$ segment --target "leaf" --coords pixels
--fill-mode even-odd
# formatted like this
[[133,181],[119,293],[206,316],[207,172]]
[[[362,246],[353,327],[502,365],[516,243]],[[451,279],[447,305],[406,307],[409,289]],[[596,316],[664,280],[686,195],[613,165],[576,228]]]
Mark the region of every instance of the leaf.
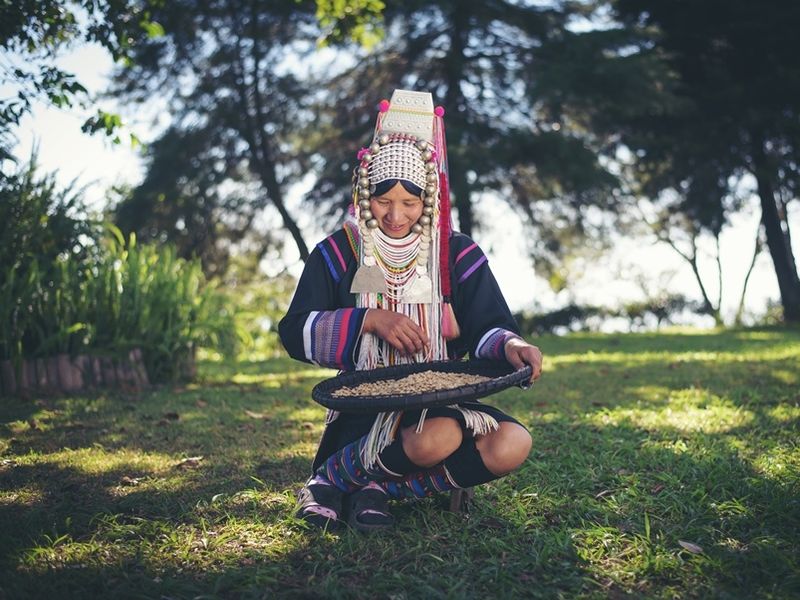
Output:
[[702,547],[694,543],[681,540],[677,543],[686,550],[694,554],[700,554],[704,551]]
[[148,37],[153,38],[161,37],[165,35],[165,31],[163,27],[160,23],[153,21],[149,21],[143,20],[140,24],[142,28],[146,33]]
[[245,411],[244,411],[246,415],[254,419],[260,419],[267,420],[270,418],[268,414],[251,411],[246,409]]
[[196,468],[200,466],[200,462],[205,458],[202,456],[196,456],[192,457],[188,457],[181,460],[175,467],[184,469],[189,468]]

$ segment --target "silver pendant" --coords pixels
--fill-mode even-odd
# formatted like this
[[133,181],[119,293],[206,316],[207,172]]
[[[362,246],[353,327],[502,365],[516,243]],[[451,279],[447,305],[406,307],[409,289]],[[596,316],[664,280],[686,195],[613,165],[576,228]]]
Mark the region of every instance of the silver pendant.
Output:
[[426,275],[419,275],[404,292],[402,299],[402,303],[413,304],[430,304],[432,301],[432,283],[430,278]]
[[356,272],[351,285],[350,293],[378,293],[387,294],[387,289],[386,282],[382,270],[377,266],[360,266]]

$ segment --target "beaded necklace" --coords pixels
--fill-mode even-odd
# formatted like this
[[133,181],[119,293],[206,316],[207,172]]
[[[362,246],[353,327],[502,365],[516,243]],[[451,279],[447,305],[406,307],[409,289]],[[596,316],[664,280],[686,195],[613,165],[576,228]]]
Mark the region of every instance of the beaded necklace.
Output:
[[396,239],[388,236],[379,229],[375,229],[371,233],[374,243],[374,257],[382,272],[387,285],[387,299],[394,303],[398,303],[402,301],[404,293],[418,276],[416,267],[420,258],[421,234],[413,233],[401,239]]

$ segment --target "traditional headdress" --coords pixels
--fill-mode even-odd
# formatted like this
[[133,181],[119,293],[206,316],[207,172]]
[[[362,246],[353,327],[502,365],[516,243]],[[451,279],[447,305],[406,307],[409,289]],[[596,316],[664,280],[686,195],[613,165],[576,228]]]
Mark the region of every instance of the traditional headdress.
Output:
[[[451,222],[446,147],[443,122],[444,108],[434,106],[431,94],[396,89],[390,101],[381,101],[372,143],[358,153],[359,164],[355,173],[353,192],[353,213],[359,234],[359,266],[352,283],[350,291],[357,294],[357,306],[368,308],[386,308],[407,315],[428,333],[431,344],[431,354],[409,357],[397,352],[373,334],[363,334],[357,364],[357,369],[369,369],[375,366],[448,359],[446,341],[458,337],[459,329],[450,303],[449,242]],[[407,181],[422,189],[423,213],[406,238],[400,240],[384,235],[370,210],[370,199],[375,186],[386,180]],[[365,464],[371,467],[378,459],[378,454],[395,437],[401,413],[390,412],[378,414],[365,445]],[[497,422],[485,413],[455,406],[463,414],[468,427],[477,435],[498,428]],[[424,410],[417,428],[423,427]]]
[[[360,266],[354,278],[351,291],[360,294],[387,294],[403,304],[431,304],[427,321],[429,334],[446,340],[458,337],[458,327],[450,304],[449,241],[451,226],[446,147],[442,107],[434,108],[432,94],[396,89],[390,101],[381,101],[372,144],[359,152],[353,196],[354,211],[361,238]],[[389,179],[407,181],[422,189],[423,213],[418,222],[412,226],[412,238],[404,242],[408,247],[397,255],[401,259],[418,245],[416,255],[405,265],[390,264],[390,257],[386,255],[387,241],[370,211],[370,198],[375,186]],[[441,341],[442,355],[433,358],[446,358],[446,351]],[[393,289],[388,289],[387,279],[394,282]],[[367,304],[370,299],[361,297]]]

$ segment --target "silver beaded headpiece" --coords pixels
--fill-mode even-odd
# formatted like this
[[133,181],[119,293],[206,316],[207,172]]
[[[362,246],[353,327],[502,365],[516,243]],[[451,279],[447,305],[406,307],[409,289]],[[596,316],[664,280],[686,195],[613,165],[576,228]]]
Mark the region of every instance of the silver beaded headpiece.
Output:
[[374,186],[388,179],[397,179],[407,181],[422,189],[426,186],[427,179],[426,162],[423,156],[424,152],[417,147],[417,139],[399,134],[392,135],[384,134],[379,139],[378,148],[367,168],[369,184]]
[[421,236],[422,241],[416,269],[418,276],[415,286],[404,294],[404,302],[431,303],[431,281],[428,271],[429,248],[436,228],[439,194],[439,169],[434,141],[434,120],[442,116],[434,110],[432,94],[396,89],[390,102],[382,101],[373,141],[369,147],[361,150],[358,155],[360,163],[357,169],[354,190],[355,211],[362,240],[361,265],[354,278],[350,291],[356,293],[381,292],[386,289],[382,272],[377,268],[370,231],[380,227],[370,210],[370,198],[377,184],[392,179],[407,181],[422,189],[423,210],[419,221],[412,226],[412,232]]

